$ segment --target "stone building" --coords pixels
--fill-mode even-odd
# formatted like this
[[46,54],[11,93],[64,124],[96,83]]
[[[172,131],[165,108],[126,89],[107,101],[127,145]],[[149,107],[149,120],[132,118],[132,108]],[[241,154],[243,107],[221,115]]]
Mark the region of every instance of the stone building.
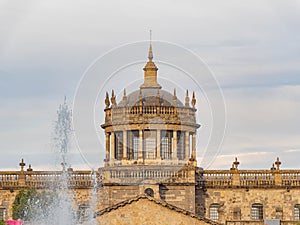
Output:
[[[200,126],[196,120],[196,100],[194,92],[191,97],[187,91],[184,101],[180,101],[175,89],[173,94],[163,90],[157,79],[158,69],[153,60],[152,46],[150,45],[147,62],[144,68],[144,82],[139,89],[127,95],[125,89],[123,98],[118,101],[113,90],[111,96],[106,92],[104,123],[100,126],[104,129],[106,140],[106,150],[104,166],[97,170],[98,184],[96,217],[100,224],[113,218],[112,224],[123,224],[119,221],[126,221],[130,224],[142,224],[140,218],[151,220],[151,210],[156,216],[152,224],[159,224],[158,221],[166,221],[160,224],[173,224],[174,219],[180,224],[213,224],[222,223],[238,225],[247,224],[264,224],[264,219],[271,219],[284,225],[293,224],[299,220],[300,188],[300,170],[284,170],[280,168],[281,163],[278,159],[270,169],[262,170],[240,170],[237,158],[228,170],[204,170],[197,166],[196,157],[196,138],[197,130]],[[26,169],[23,160],[20,164],[20,171],[0,171],[0,217],[11,217],[12,204],[18,191],[23,188],[33,187],[39,190],[48,189],[61,175],[63,171],[35,171],[30,167]],[[78,171],[69,169],[68,174],[68,184],[70,191],[74,193],[75,204],[78,210],[86,209],[90,201],[93,184],[91,171]]]

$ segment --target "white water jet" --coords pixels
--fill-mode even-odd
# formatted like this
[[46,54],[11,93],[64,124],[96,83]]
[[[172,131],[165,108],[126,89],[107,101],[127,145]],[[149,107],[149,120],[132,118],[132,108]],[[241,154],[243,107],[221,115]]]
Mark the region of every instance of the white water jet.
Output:
[[44,195],[49,197],[46,201],[47,206],[41,206],[41,201],[37,200],[34,205],[32,204],[35,211],[34,216],[25,224],[36,225],[76,225],[84,223],[85,224],[97,224],[96,218],[93,217],[97,209],[97,203],[98,181],[96,171],[92,170],[91,173],[91,178],[92,186],[89,205],[85,212],[83,212],[84,218],[80,215],[79,207],[75,204],[73,191],[68,189],[68,180],[70,175],[72,175],[72,171],[68,159],[68,154],[70,146],[70,139],[72,132],[72,112],[69,108],[65,97],[64,103],[60,105],[57,111],[57,120],[55,121],[54,134],[54,138],[53,138],[55,150],[61,161],[62,171],[59,176],[53,176],[52,185],[49,189],[51,190]]

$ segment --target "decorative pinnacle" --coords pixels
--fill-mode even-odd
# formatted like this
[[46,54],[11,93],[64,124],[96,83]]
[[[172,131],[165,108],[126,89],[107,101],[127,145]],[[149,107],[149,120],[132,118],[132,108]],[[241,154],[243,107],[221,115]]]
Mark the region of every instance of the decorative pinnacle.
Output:
[[276,169],[274,164],[273,162],[271,169],[271,170],[275,170]]
[[31,164],[29,164],[29,169],[28,167],[27,171],[33,171],[32,166],[31,168]]
[[114,93],[114,90],[112,90],[112,93],[111,102],[114,107],[116,104],[116,97]]
[[24,168],[26,164],[24,163],[24,159],[22,158],[21,162],[19,164],[21,168],[21,171],[24,171]]
[[127,102],[127,99],[126,90],[124,87],[123,101],[124,106],[126,106]]
[[279,157],[277,157],[277,159],[275,163],[277,171],[278,170],[280,169],[281,162],[279,161]]
[[238,169],[238,165],[240,164],[237,159],[237,157],[236,157],[234,162],[233,163],[235,169]]
[[188,90],[186,90],[185,106],[188,107],[189,107],[189,97]]
[[196,104],[195,92],[193,92],[192,98],[192,102],[191,102],[194,109]]
[[152,45],[152,30],[150,30],[150,45],[148,54],[148,58],[151,63],[153,58]]
[[106,92],[106,96],[105,101],[106,108],[109,108],[110,104],[109,96],[108,92]]

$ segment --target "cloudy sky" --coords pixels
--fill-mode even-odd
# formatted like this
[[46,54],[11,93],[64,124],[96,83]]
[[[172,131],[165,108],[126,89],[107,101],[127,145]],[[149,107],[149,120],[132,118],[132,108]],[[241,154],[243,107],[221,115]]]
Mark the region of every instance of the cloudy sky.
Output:
[[[197,104],[199,122],[203,125],[198,134],[198,165],[208,169],[221,168],[228,169],[236,155],[241,163],[240,168],[269,169],[277,156],[281,159],[283,168],[300,168],[300,116],[300,1],[257,0],[245,1],[233,0],[225,1],[173,0],[159,1],[155,0],[111,1],[55,1],[24,1],[0,0],[0,168],[5,169],[17,169],[21,157],[35,169],[56,168],[58,159],[53,148],[52,134],[58,106],[62,103],[65,95],[72,106],[82,77],[95,60],[109,51],[133,42],[146,41],[149,37],[149,29],[153,30],[153,40],[177,44],[196,53],[208,66],[213,73],[221,88],[225,100],[227,125],[223,143],[220,147],[220,152],[216,149],[204,154],[210,128],[207,105],[202,99],[200,90],[195,90],[199,99]],[[104,149],[100,139],[99,146],[86,144],[86,148],[77,145],[73,138],[70,160],[73,168],[96,168],[103,165]],[[142,64],[123,70],[124,75],[122,79],[128,83],[132,83],[131,73],[142,77]],[[123,86],[115,82],[114,88],[117,93],[122,93]],[[107,75],[99,72],[99,85],[107,79]],[[167,75],[168,69],[161,64],[159,72]],[[214,91],[208,89],[206,94],[210,95]],[[140,52],[146,56],[145,47]],[[188,88],[193,84],[182,84]],[[100,128],[97,135],[101,138]],[[160,82],[165,83],[161,76]],[[161,49],[157,46],[157,53]],[[155,59],[159,60],[159,53]]]

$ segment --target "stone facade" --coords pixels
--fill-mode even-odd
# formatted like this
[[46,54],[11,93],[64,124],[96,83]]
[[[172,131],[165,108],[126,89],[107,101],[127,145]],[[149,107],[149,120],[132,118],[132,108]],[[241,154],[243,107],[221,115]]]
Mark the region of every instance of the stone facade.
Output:
[[279,219],[285,221],[294,221],[294,206],[299,203],[300,189],[293,189],[288,192],[285,188],[277,189],[279,188],[254,188],[249,190],[238,188],[229,189],[219,188],[215,188],[211,189],[208,189],[206,193],[201,193],[204,194],[206,199],[205,203],[206,207],[206,212],[205,216],[209,219],[209,206],[215,203],[220,204],[219,213],[219,222],[238,220],[244,220],[248,221],[253,220],[251,217],[251,206],[257,203],[263,205],[263,218],[268,219]]
[[114,206],[115,207],[108,208],[97,213],[97,220],[99,225],[105,224],[120,225],[134,225],[138,224],[141,225],[145,224],[150,225],[183,225],[187,224],[202,225],[216,225],[218,224],[204,218],[199,217],[194,214],[187,211],[181,209],[177,207],[144,195],[145,196],[139,196],[120,203]]

